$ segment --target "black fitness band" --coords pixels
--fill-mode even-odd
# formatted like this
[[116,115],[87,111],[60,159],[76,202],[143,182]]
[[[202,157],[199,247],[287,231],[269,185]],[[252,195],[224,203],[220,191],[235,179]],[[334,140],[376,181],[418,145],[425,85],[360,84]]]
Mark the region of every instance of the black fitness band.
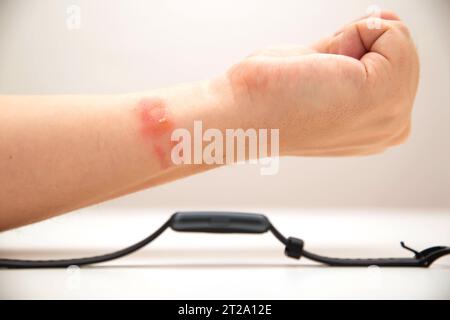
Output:
[[366,266],[407,267],[428,267],[436,260],[445,255],[450,254],[450,247],[442,246],[435,246],[418,252],[408,247],[401,241],[402,247],[414,253],[414,257],[408,258],[391,258],[357,259],[335,258],[318,255],[305,250],[303,240],[292,237],[286,238],[272,225],[267,217],[261,214],[226,212],[179,212],[172,215],[169,220],[152,234],[138,243],[124,249],[108,254],[76,259],[50,260],[32,260],[0,259],[0,268],[65,268],[73,265],[80,266],[104,262],[116,259],[132,253],[142,248],[162,234],[169,226],[173,231],[184,232],[231,233],[246,233],[257,234],[269,231],[281,242],[285,245],[285,256],[298,259],[302,257],[324,264],[332,266]]

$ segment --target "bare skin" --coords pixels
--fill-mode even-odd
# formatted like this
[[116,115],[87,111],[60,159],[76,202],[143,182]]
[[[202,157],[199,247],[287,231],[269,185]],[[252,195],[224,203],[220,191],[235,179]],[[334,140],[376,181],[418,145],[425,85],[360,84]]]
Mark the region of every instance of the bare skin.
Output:
[[410,131],[410,115],[418,83],[419,65],[417,54],[407,29],[394,13],[383,12],[380,29],[368,29],[366,19],[361,19],[346,26],[339,32],[308,47],[271,48],[259,51],[233,66],[224,75],[208,81],[141,93],[105,96],[0,96],[0,230],[5,230],[45,219],[53,216],[217,167],[208,164],[175,165],[170,160],[170,133],[176,128],[192,129],[194,120],[202,120],[204,128],[216,128],[223,131],[227,128],[280,128],[280,156],[353,156],[373,154],[404,142]]

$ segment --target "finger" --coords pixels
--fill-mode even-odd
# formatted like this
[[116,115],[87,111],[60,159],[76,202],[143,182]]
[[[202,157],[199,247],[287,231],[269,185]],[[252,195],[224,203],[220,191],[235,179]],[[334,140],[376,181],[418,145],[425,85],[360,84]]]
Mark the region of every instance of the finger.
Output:
[[381,11],[378,17],[371,14],[367,14],[356,19],[345,25],[336,32],[331,36],[323,38],[311,46],[313,49],[321,53],[329,53],[328,49],[330,44],[334,37],[337,36],[344,31],[347,27],[360,21],[366,20],[371,17],[374,18],[378,18],[386,20],[395,20],[399,21],[400,17],[392,11]]
[[[390,21],[395,22],[399,22],[399,18],[395,13],[387,11],[380,12],[380,18],[367,16],[350,23],[345,26],[332,36],[321,40],[313,45],[312,48],[317,51],[323,53],[344,54],[359,59],[366,53],[373,43],[375,39],[379,37],[381,33],[386,31],[386,23]],[[366,31],[362,29],[374,31],[369,33],[364,32],[364,35],[359,35],[359,31]]]
[[358,18],[346,24],[340,29],[336,32],[335,31],[334,36],[339,34],[340,33],[347,27],[352,24],[371,18],[375,19],[378,18],[386,20],[395,20],[399,21],[401,20],[399,16],[395,13],[391,11],[384,10],[378,13],[379,14],[375,13],[365,14],[365,15]]

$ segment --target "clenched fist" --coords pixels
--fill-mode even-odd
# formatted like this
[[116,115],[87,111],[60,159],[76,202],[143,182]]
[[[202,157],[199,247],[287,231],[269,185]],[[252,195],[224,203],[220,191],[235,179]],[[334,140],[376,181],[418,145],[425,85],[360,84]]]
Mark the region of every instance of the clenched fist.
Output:
[[332,36],[321,40],[309,47],[271,48],[259,51],[232,67],[227,74],[233,92],[234,100],[242,115],[248,115],[248,127],[263,127],[280,128],[280,152],[285,155],[323,156],[352,155],[363,155],[381,152],[388,147],[399,144],[407,138],[411,125],[411,111],[418,84],[419,64],[417,53],[406,26],[394,13],[383,12],[380,20],[374,23],[373,18],[364,18],[349,24]]

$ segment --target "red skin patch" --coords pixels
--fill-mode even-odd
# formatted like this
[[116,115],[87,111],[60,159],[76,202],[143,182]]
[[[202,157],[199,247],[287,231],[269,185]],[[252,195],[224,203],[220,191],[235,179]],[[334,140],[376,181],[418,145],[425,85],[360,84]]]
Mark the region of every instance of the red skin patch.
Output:
[[167,168],[169,161],[167,154],[171,146],[170,139],[170,135],[175,126],[173,120],[172,121],[168,112],[166,104],[162,99],[150,97],[152,98],[143,98],[138,104],[136,109],[140,124],[140,134],[152,147],[154,153],[158,158],[163,168]]

